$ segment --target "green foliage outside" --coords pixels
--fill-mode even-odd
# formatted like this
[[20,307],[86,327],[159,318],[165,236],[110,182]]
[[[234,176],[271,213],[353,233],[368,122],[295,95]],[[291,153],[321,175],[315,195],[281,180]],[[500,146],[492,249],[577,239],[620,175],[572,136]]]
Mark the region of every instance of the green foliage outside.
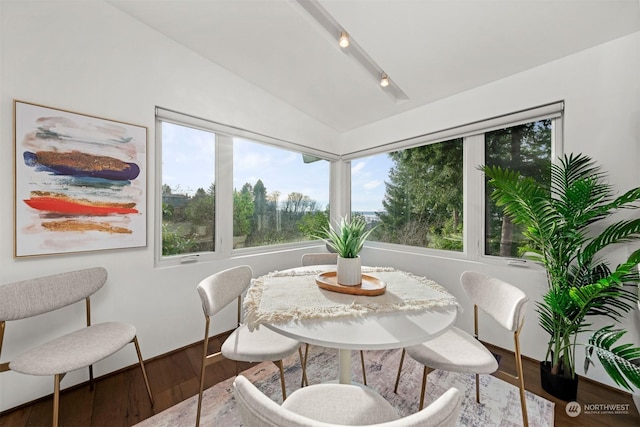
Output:
[[[293,192],[288,195],[285,201],[278,204],[279,192],[268,193],[262,181],[258,180],[254,185],[247,183],[239,190],[233,190],[233,225],[234,247],[249,247],[270,245],[307,240],[318,234],[322,226],[327,223],[329,214],[328,206],[322,211],[318,209],[317,202],[300,193]],[[167,186],[163,186],[163,196],[172,202],[163,202],[163,223],[162,230],[163,256],[214,250],[215,234],[215,187],[213,183],[206,191],[200,187],[192,197],[179,194]]]
[[376,213],[380,224],[370,236],[370,240],[406,245],[459,251],[463,250],[462,244],[463,165],[462,138],[441,143],[427,145],[395,152],[389,154],[394,163],[386,182],[386,194],[383,202],[384,212]]
[[[549,186],[550,180],[552,122],[548,119],[491,131],[485,134],[485,166],[507,168],[517,171],[524,176],[533,178],[545,186]],[[519,258],[523,256],[529,243],[526,237],[525,228],[522,224],[513,223],[508,215],[504,215],[503,210],[497,206],[494,200],[489,198],[486,202],[486,217],[485,254],[490,255]],[[486,185],[486,194],[491,194],[491,189]]]
[[[383,211],[367,217],[367,229],[374,229],[367,240],[428,248],[456,251],[463,251],[463,143],[462,138],[389,153],[393,165],[385,181],[386,191],[383,203]],[[291,192],[283,201],[279,191],[269,191],[259,178],[254,184],[248,183],[233,192],[233,232],[235,247],[254,247],[308,240],[320,235],[329,218],[329,206],[319,207],[316,201],[301,193]],[[163,211],[164,223],[173,227],[163,239],[163,255],[196,251],[214,251],[215,187],[213,183],[207,190],[199,189],[194,196],[181,199],[167,186],[163,186],[163,196],[174,200]],[[526,176],[549,177],[551,121],[545,120],[486,133],[486,147],[487,165],[515,166]],[[490,200],[487,212],[486,254],[518,257],[526,247],[522,226],[510,223],[509,218]],[[352,218],[365,215],[352,211]]]

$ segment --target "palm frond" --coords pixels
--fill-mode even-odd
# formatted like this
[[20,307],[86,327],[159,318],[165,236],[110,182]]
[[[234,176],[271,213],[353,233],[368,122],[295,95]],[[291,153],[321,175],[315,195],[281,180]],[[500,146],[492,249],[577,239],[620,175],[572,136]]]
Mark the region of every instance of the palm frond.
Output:
[[586,348],[585,366],[585,374],[592,363],[593,352],[595,352],[602,365],[611,378],[619,385],[629,390],[633,390],[629,383],[640,389],[640,348],[635,347],[631,344],[625,344],[611,348],[627,331],[616,329],[611,325],[599,330],[593,333]]
[[590,241],[583,249],[581,258],[583,261],[592,259],[599,251],[613,244],[628,242],[640,238],[640,218],[636,219],[616,222],[611,224],[597,236]]

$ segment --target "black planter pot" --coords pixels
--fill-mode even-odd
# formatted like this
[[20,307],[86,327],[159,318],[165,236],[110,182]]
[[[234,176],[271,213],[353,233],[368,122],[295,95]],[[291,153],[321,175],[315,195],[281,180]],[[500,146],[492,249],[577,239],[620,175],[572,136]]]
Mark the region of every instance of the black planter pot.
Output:
[[544,390],[553,396],[565,401],[576,401],[578,385],[578,378],[577,374],[574,379],[565,377],[561,374],[557,375],[551,374],[551,362],[542,361],[540,364],[541,385]]

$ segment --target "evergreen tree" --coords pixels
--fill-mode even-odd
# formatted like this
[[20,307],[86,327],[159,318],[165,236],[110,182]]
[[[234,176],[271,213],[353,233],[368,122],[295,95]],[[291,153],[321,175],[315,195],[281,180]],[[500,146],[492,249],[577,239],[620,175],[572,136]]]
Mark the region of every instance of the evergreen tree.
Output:
[[386,183],[386,192],[383,204],[386,212],[378,214],[381,223],[380,230],[376,232],[376,238],[384,241],[417,246],[434,247],[440,246],[442,236],[460,231],[462,226],[462,139],[427,145],[390,153],[394,165],[390,171],[389,179]]

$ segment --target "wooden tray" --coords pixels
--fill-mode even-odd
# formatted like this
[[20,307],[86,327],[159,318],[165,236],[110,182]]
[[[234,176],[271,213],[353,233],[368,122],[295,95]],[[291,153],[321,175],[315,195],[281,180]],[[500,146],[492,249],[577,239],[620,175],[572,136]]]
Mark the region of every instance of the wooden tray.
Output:
[[364,274],[362,274],[362,283],[359,285],[347,286],[337,283],[337,271],[328,271],[320,274],[316,276],[316,282],[319,287],[323,289],[335,292],[355,295],[374,296],[384,294],[386,289],[386,283],[378,278]]

